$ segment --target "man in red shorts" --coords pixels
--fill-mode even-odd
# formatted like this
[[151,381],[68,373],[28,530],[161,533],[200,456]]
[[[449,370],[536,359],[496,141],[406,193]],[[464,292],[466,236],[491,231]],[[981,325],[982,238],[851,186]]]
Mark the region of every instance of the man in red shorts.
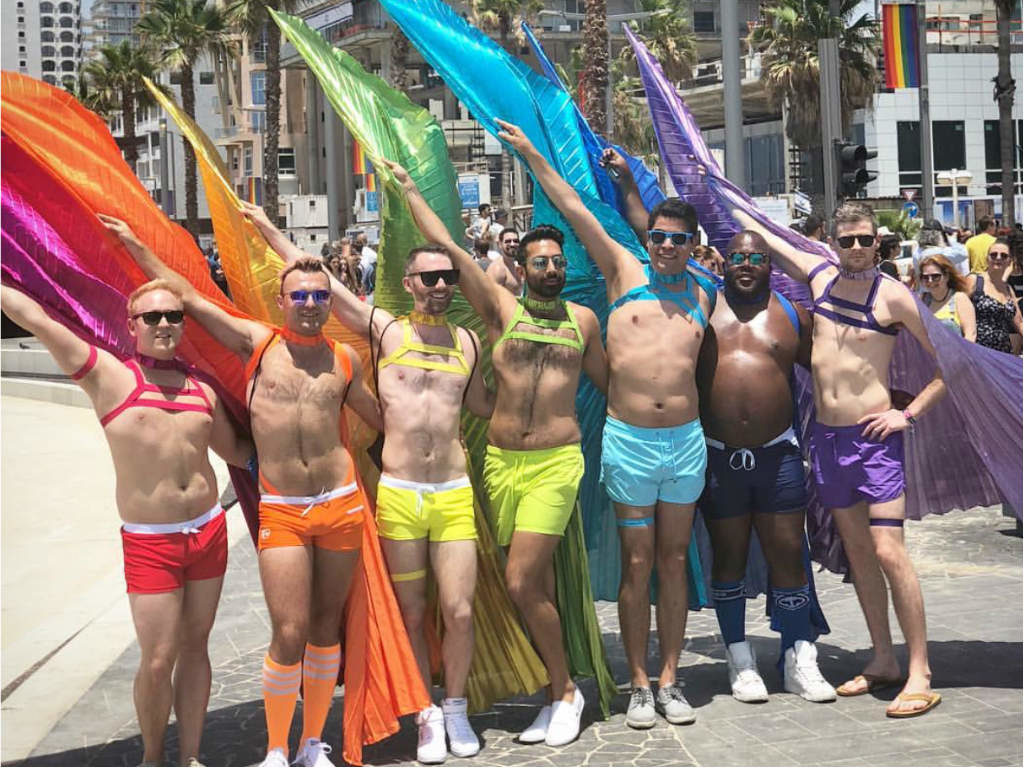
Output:
[[89,396],[102,425],[115,466],[117,508],[123,521],[124,567],[132,615],[142,656],[134,684],[134,700],[144,746],[143,766],[163,764],[164,738],[172,703],[177,717],[181,764],[197,762],[211,679],[207,643],[218,603],[227,560],[226,527],[208,447],[230,463],[243,467],[252,455],[252,444],[238,435],[212,388],[195,380],[174,356],[185,326],[181,294],[168,283],[156,279],[139,287],[128,299],[128,329],[137,344],[134,357],[124,361],[87,343],[47,314],[36,301],[8,285],[0,289],[3,311],[17,324],[33,333],[47,348],[58,364]]
[[320,259],[299,259],[282,272],[278,304],[284,316],[284,327],[272,329],[258,322],[233,316],[208,300],[146,248],[123,222],[101,215],[148,276],[162,278],[180,288],[185,310],[245,363],[251,424],[260,466],[260,525],[258,537],[260,572],[272,626],[272,638],[263,668],[263,689],[268,735],[267,766],[287,766],[289,732],[300,684],[303,690],[303,730],[296,764],[328,767],[330,747],[319,740],[331,705],[340,664],[340,617],[359,558],[366,501],[356,481],[354,462],[342,436],[339,421],[346,403],[371,427],[382,430],[377,401],[365,386],[359,358],[349,346],[330,342],[321,332],[331,307],[331,284]]

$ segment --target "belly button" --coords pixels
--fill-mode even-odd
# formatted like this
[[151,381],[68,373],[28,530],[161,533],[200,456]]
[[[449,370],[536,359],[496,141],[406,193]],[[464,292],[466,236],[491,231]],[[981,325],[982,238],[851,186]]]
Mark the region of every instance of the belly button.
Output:
[[639,319],[637,315],[633,315],[632,318],[632,322],[634,325],[638,325],[639,321]]
[[656,410],[662,410],[664,406],[663,407],[663,403],[658,402],[654,402],[654,406]]

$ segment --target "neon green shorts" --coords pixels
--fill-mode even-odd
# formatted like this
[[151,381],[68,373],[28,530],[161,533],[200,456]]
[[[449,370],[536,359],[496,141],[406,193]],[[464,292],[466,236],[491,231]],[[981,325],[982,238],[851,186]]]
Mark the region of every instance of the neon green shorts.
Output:
[[484,483],[496,515],[497,538],[499,546],[508,546],[515,530],[561,536],[566,528],[577,498],[578,487],[584,472],[584,460],[580,446],[576,443],[552,448],[526,451],[508,450],[488,445],[484,465]]
[[377,519],[379,536],[391,540],[417,540],[429,537],[430,542],[440,542],[476,539],[473,490],[469,478],[464,477],[442,483],[421,483],[395,478],[383,473],[380,477],[377,493]]

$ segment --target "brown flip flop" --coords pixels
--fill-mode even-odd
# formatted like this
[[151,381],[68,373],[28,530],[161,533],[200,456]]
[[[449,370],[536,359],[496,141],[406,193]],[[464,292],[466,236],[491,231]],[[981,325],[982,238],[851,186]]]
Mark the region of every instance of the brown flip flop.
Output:
[[894,701],[900,702],[917,701],[925,701],[927,705],[919,709],[886,711],[887,717],[894,718],[907,718],[916,717],[924,714],[935,708],[941,701],[941,694],[936,692],[918,693],[899,693]]
[[[865,673],[856,676],[852,679],[843,684],[836,689],[837,695],[845,697],[853,697],[863,695],[903,684],[904,680],[900,678],[888,678]],[[855,686],[859,686],[862,682],[865,686],[862,690],[849,690]]]

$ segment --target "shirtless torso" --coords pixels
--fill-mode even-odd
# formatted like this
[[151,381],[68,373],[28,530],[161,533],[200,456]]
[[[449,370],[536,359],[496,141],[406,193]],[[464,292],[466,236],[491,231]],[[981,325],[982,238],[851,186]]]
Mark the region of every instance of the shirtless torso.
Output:
[[[511,248],[511,237],[516,233],[507,233],[503,239],[502,248],[504,252],[501,259],[494,259],[486,271],[487,276],[499,285],[507,290],[517,298],[523,295],[524,277],[523,268],[516,262],[514,257],[506,251],[506,239]],[[518,236],[516,236],[513,247],[518,247]]]

